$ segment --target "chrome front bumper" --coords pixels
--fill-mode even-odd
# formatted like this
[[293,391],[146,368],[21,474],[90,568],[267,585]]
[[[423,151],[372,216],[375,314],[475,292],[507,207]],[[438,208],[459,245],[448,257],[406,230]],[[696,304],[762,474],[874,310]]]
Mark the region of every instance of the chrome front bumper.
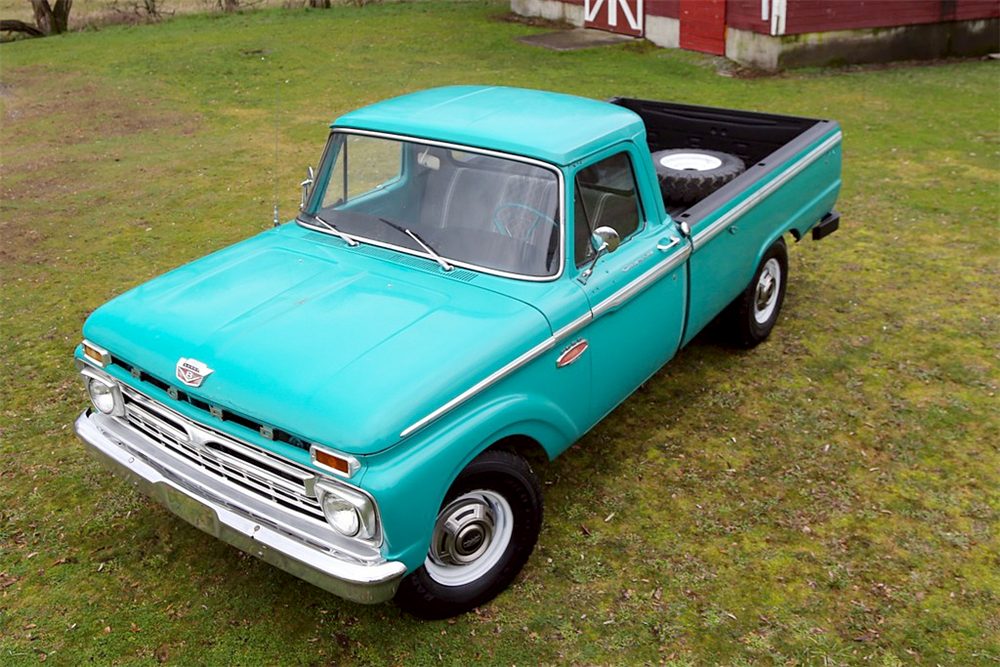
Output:
[[368,604],[383,602],[393,597],[406,569],[404,563],[381,560],[365,562],[354,559],[317,539],[306,540],[282,529],[280,517],[268,516],[248,500],[244,502],[239,491],[208,483],[204,473],[161,451],[142,436],[104,415],[85,411],[76,420],[74,428],[93,456],[171,511],[196,527],[291,574],[345,599]]

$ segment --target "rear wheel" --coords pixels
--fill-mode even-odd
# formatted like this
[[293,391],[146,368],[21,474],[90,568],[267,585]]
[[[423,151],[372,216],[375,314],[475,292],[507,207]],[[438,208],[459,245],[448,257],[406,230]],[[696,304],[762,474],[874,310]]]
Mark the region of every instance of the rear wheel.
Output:
[[787,283],[788,269],[787,248],[783,238],[779,238],[765,253],[749,285],[728,307],[724,316],[730,332],[730,340],[734,345],[744,348],[752,348],[767,338],[777,321],[784,298]]
[[487,451],[471,462],[460,474],[446,496],[434,526],[430,548],[423,565],[402,581],[395,600],[406,611],[422,618],[437,619],[458,615],[486,603],[508,587],[530,556],[540,531],[543,507],[542,494],[538,480],[528,463],[518,455],[503,451]]

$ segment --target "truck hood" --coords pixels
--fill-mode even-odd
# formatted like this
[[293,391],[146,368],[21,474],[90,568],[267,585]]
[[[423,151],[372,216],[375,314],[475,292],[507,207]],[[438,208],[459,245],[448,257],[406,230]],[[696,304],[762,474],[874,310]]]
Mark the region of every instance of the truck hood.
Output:
[[[432,268],[401,265],[361,248],[352,250],[281,228],[258,236],[165,274],[112,300],[93,313],[84,325],[84,336],[125,361],[197,397],[310,440],[356,454],[375,453],[396,443],[406,428],[550,335],[549,323],[534,307],[475,285],[475,273],[453,276]],[[176,365],[181,357],[199,360],[213,370],[198,389],[183,386],[175,377]]]

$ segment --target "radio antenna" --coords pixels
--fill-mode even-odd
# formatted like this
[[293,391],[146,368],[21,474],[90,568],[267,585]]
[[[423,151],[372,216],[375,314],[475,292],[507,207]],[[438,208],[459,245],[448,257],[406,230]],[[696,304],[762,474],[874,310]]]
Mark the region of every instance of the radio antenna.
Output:
[[273,223],[274,227],[278,227],[280,223],[278,204],[278,185],[279,137],[279,101],[280,79],[276,81],[275,92],[275,121],[274,144],[274,192]]

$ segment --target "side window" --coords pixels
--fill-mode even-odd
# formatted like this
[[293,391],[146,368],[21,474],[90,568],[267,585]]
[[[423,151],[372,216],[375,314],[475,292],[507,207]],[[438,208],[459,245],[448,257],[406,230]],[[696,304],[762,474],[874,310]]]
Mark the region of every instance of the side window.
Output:
[[602,226],[609,226],[616,230],[623,242],[641,227],[640,211],[635,178],[630,159],[626,153],[622,152],[606,158],[580,170],[575,177],[575,227],[574,231],[576,264],[580,266],[593,258],[594,251],[590,240],[593,230]]

